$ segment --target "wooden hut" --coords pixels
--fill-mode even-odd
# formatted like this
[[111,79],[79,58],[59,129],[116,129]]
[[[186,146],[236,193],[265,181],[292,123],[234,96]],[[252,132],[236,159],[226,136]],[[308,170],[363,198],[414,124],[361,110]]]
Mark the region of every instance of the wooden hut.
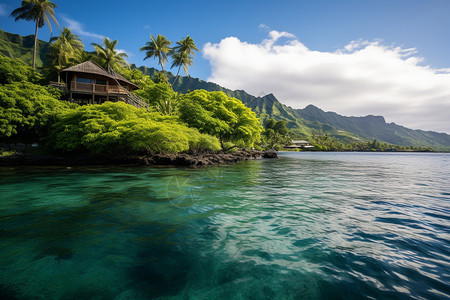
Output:
[[100,104],[106,101],[122,101],[139,107],[146,106],[142,103],[136,104],[140,99],[129,91],[139,89],[139,87],[111,69],[107,71],[92,61],[85,62],[65,69],[60,72],[62,78],[66,83],[69,101],[76,102],[82,104]]
[[283,148],[292,149],[309,149],[314,148],[308,141],[302,140],[292,140],[290,145],[283,146],[285,147]]

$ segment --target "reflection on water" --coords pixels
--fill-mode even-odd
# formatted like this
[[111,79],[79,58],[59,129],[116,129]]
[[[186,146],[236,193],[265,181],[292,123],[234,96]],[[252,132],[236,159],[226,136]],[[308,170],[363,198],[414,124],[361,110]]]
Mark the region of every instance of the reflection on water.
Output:
[[84,299],[98,298],[103,299],[191,298],[208,299],[234,298],[271,299],[332,299],[388,298],[448,299],[450,295],[450,217],[449,192],[450,154],[281,153],[279,160],[251,161],[229,166],[220,166],[196,169],[128,167],[100,168],[31,168],[0,169],[0,295],[5,298]]

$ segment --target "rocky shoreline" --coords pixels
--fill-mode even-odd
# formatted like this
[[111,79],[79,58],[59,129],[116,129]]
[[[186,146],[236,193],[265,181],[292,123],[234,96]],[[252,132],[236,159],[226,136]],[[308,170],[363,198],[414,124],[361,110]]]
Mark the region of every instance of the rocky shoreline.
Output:
[[277,158],[277,153],[274,151],[236,151],[238,152],[191,155],[183,153],[179,154],[132,155],[41,155],[19,154],[0,157],[0,167],[5,166],[77,166],[100,165],[163,165],[186,166],[200,166],[226,164],[235,163],[241,161],[266,158]]

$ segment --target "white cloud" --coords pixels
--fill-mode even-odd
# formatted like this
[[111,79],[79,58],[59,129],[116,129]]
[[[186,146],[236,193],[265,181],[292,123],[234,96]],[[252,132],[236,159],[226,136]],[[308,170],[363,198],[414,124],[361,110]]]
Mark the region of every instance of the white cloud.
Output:
[[265,24],[262,23],[257,27],[262,30],[268,31],[271,29]]
[[[384,116],[388,122],[392,122],[416,129],[432,130],[450,133],[450,69],[434,69],[419,64],[424,60],[417,56],[414,48],[405,49],[398,47],[383,45],[381,41],[352,41],[342,49],[332,52],[322,52],[310,50],[291,34],[286,32],[270,31],[267,38],[257,45],[244,42],[235,37],[228,37],[216,44],[206,43],[203,48],[203,55],[211,64],[212,74],[209,80],[231,89],[242,89],[254,95],[260,95],[262,91],[271,92],[283,103],[295,108],[302,108],[309,104],[315,105],[327,111],[331,110],[344,115],[360,116],[371,114]],[[287,39],[282,43],[281,38]]]
[[117,53],[125,53],[129,58],[129,56],[133,56],[133,55],[132,53],[127,51],[123,49],[116,49]]
[[1,4],[0,2],[0,16],[8,16],[9,14],[7,6],[5,4]]
[[75,20],[71,19],[66,16],[62,16],[63,19],[69,29],[74,33],[81,36],[91,38],[98,39],[102,39],[105,37],[102,35],[98,34],[86,31],[85,32],[84,25]]

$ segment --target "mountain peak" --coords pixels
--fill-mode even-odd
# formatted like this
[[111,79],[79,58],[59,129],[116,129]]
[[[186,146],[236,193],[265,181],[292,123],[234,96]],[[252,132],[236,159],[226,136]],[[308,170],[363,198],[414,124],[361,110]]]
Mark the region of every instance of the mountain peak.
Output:
[[273,93],[270,93],[262,97],[259,98],[263,99],[268,100],[272,102],[279,102],[277,98],[275,97]]
[[304,109],[305,110],[318,110],[322,111],[321,109],[311,104],[307,105]]

